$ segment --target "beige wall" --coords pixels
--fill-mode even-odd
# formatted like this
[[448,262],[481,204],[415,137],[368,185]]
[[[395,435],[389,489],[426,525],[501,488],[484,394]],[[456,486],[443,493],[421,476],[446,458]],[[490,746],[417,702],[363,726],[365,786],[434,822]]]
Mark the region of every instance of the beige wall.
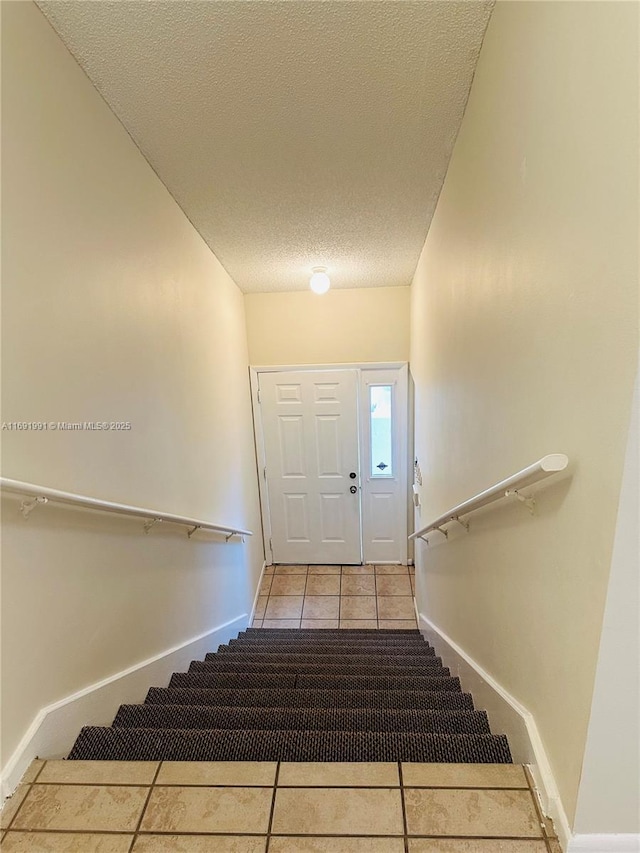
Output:
[[[576,814],[576,833],[640,833],[640,490],[638,486],[640,467],[640,375],[635,382],[634,402],[624,467],[610,578],[601,637],[594,692]],[[620,684],[625,686],[624,701],[620,698]],[[616,784],[612,793],[609,787],[614,779]],[[601,807],[606,799],[606,808]]]
[[24,522],[13,499],[3,501],[2,582],[3,755],[7,759],[39,708],[249,611],[262,561],[247,369],[248,362],[243,297],[164,188],[34,4],[2,3],[3,27],[3,421],[131,421],[129,432],[2,432],[3,474],[11,478],[253,529],[258,534],[246,544],[223,544],[204,532],[188,540],[182,528],[155,529],[146,537],[139,521],[50,506],[35,512]]
[[384,287],[343,290],[332,290],[320,296],[309,291],[282,293],[245,294],[250,363],[256,365],[341,363],[407,361],[409,356],[409,317],[410,287]]
[[468,105],[441,197],[412,286],[411,366],[416,388],[416,451],[424,477],[422,522],[552,451],[568,453],[574,473],[541,493],[535,518],[515,502],[474,515],[470,535],[453,530],[448,542],[419,547],[419,608],[534,714],[550,758],[569,822],[573,824],[609,573],[637,350],[637,5],[622,3],[497,3],[486,35]]

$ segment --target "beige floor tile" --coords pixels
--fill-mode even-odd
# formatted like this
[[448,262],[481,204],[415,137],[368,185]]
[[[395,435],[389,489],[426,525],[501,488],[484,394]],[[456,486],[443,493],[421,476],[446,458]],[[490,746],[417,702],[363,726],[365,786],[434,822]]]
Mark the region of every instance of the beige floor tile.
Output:
[[563,853],[562,849],[558,840],[556,839],[549,839],[549,844],[551,853]]
[[315,565],[313,566],[309,566],[308,573],[310,575],[341,575],[341,565]]
[[340,596],[311,596],[307,595],[304,599],[304,603],[302,615],[305,619],[336,619],[339,617],[340,603]]
[[307,579],[306,575],[276,575],[273,579],[269,596],[292,595],[298,596],[305,594],[305,588]]
[[353,762],[281,762],[278,780],[278,786],[311,786],[334,787],[346,786],[355,787],[361,786],[372,787],[399,787],[398,765],[394,762],[379,763]]
[[286,619],[264,619],[262,626],[263,628],[280,629],[300,629],[300,620]]
[[132,786],[127,787],[113,786],[63,785],[51,784],[44,785],[34,784],[14,822],[12,829],[43,830],[74,830],[90,832],[113,831],[131,832],[135,830],[148,793],[148,788]]
[[519,790],[486,790],[426,789],[405,788],[404,792],[408,831],[409,835],[476,836],[492,836],[541,837],[541,829],[529,791]]
[[139,835],[131,853],[264,853],[266,846],[266,837],[251,837],[215,835],[149,835]]
[[373,565],[352,566],[344,565],[342,567],[342,576],[348,575],[363,575],[374,574],[374,569]]
[[265,616],[266,619],[298,619],[301,617],[303,602],[303,596],[288,596],[269,596]]
[[45,760],[34,759],[25,772],[19,784],[26,784],[35,781],[40,771],[45,764]]
[[264,571],[264,575],[273,575],[275,571],[275,567],[276,566],[273,565],[265,567]]
[[412,596],[410,579],[408,575],[380,575],[376,577],[376,594],[379,596]]
[[415,629],[418,627],[415,618],[410,620],[386,620],[382,619],[378,620],[378,627],[381,629],[394,629],[398,630]]
[[30,786],[20,784],[11,797],[5,800],[2,804],[2,810],[0,813],[0,828],[7,829],[21,806],[30,790]]
[[141,830],[155,832],[186,832],[201,833],[205,832],[238,833],[263,833],[267,831],[273,792],[271,788],[225,787],[210,788],[188,787],[157,787],[153,790],[141,824]]
[[275,575],[296,575],[302,574],[306,575],[308,571],[308,566],[304,565],[279,565],[275,567]]
[[263,618],[265,612],[268,599],[268,596],[259,596],[256,603],[256,608],[254,614],[254,618]]
[[415,578],[412,574],[410,577],[411,590],[411,594],[415,596]]
[[325,838],[293,836],[288,838],[272,836],[269,848],[270,853],[404,853],[404,841],[400,838],[373,838],[369,837],[333,838]]
[[527,782],[524,771],[521,765],[508,764],[456,764],[418,763],[402,762],[403,785],[407,787],[447,787],[460,788],[464,787],[479,788],[528,788]]
[[177,785],[181,786],[194,785],[223,786],[274,786],[277,762],[191,761],[164,761],[157,778],[157,785]]
[[301,619],[301,628],[314,629],[336,629],[339,625],[339,619]]
[[369,620],[347,619],[341,619],[339,626],[342,629],[378,629],[378,624],[376,619]]
[[376,575],[401,575],[408,574],[408,566],[396,565],[375,565],[375,571]]
[[2,843],[2,853],[128,853],[133,838],[133,834],[50,833],[12,832],[8,833]]
[[403,831],[402,809],[399,789],[327,788],[277,788],[272,830],[274,834],[289,834],[312,835],[318,834],[373,835],[400,835]]
[[259,596],[267,596],[270,591],[273,579],[273,575],[264,575],[260,587]]
[[390,620],[397,619],[410,619],[415,618],[415,611],[413,598],[409,596],[377,596],[378,618]]
[[107,761],[57,760],[47,762],[38,780],[39,783],[56,783],[61,784],[70,783],[92,785],[152,785],[159,763],[151,761]]
[[408,567],[408,571],[410,575],[414,576],[415,574],[415,565],[409,565]]
[[409,853],[546,853],[545,841],[539,840],[477,839],[409,839]]
[[251,624],[251,627],[255,628],[259,628],[263,627],[263,620],[261,619],[254,619]]
[[307,578],[306,595],[333,595],[338,596],[340,593],[340,583],[341,579],[339,575],[330,575],[311,575]]
[[375,575],[353,575],[351,576],[343,576],[341,586],[341,595],[359,595],[367,595],[371,596],[375,595]]
[[376,602],[375,596],[341,596],[340,603],[340,620],[348,619],[352,620],[365,619],[371,620],[377,619]]

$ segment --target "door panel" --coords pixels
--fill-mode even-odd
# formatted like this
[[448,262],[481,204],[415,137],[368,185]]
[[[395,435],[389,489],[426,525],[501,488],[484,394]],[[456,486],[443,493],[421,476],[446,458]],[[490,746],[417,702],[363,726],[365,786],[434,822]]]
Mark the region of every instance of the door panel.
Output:
[[396,512],[395,497],[394,493],[390,492],[383,493],[377,492],[369,495],[368,505],[371,522],[371,537],[373,542],[393,542],[396,535],[396,529],[395,518]]
[[305,476],[303,420],[301,416],[278,416],[278,423],[283,477],[301,477]]
[[343,425],[339,417],[332,415],[318,415],[316,419],[316,429],[315,433],[317,442],[316,448],[317,454],[317,469],[319,478],[327,478],[331,477],[338,478],[342,477],[342,458],[340,442],[340,432]]
[[[273,561],[281,563],[361,563],[360,488],[351,494],[350,487],[359,485],[358,374],[356,370],[332,370],[328,371],[289,371],[259,373],[259,384],[266,466],[266,477],[270,514]],[[349,472],[356,472],[356,479],[349,479]]]
[[341,494],[336,494],[324,493],[320,495],[321,517],[321,533],[323,542],[342,542],[346,541],[346,534],[344,522],[345,517],[348,513],[348,509],[345,505],[345,496]]
[[284,525],[287,541],[309,543],[309,533],[307,521],[309,513],[307,503],[306,495],[302,494],[289,494],[285,493],[283,496],[284,514]]

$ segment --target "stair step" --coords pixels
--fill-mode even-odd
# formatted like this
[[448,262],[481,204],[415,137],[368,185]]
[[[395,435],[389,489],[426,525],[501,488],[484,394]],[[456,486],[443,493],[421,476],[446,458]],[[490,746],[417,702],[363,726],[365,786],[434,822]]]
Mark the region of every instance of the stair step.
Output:
[[344,644],[325,644],[300,642],[296,643],[274,643],[260,642],[240,645],[220,646],[217,652],[207,654],[208,659],[214,654],[310,654],[325,655],[364,654],[390,657],[400,655],[435,657],[435,650],[425,644],[403,645],[394,645]]
[[512,763],[508,744],[505,735],[452,735],[432,733],[320,731],[203,730],[123,728],[84,727],[81,732],[68,758],[78,760],[285,761],[374,761],[397,761],[463,763]]
[[330,664],[308,662],[291,663],[270,662],[258,661],[215,660],[211,661],[194,661],[189,674],[224,672],[284,673],[293,674],[368,675],[372,676],[379,675],[449,675],[449,671],[437,666],[403,666],[391,664],[376,664],[372,665],[341,663],[336,662]]
[[317,636],[298,636],[298,631],[291,630],[286,634],[275,631],[267,630],[268,636],[257,637],[240,635],[239,638],[230,640],[229,646],[249,646],[270,645],[287,646],[291,644],[310,644],[314,646],[345,645],[368,648],[372,646],[380,646],[386,648],[397,646],[405,646],[413,648],[432,647],[421,636],[411,637],[404,635],[397,637],[377,636],[366,637],[347,635],[345,631],[334,632],[321,630],[316,631]]
[[279,708],[275,714],[272,707],[241,708],[229,706],[201,706],[121,705],[112,725],[116,727],[156,729],[235,729],[341,731],[362,732],[433,732],[455,734],[488,734],[490,731],[486,711],[460,711],[400,709],[308,708]]
[[[298,677],[295,673],[233,672],[213,672],[207,675],[201,674],[197,677],[205,677],[209,683],[205,685],[193,685],[197,687],[202,686],[214,689],[291,689],[295,688]],[[185,673],[173,673],[170,680],[169,687],[188,687],[192,685],[172,682],[179,681],[183,678],[193,677]]]
[[203,663],[208,663],[220,660],[225,662],[229,661],[265,663],[277,662],[286,663],[314,663],[330,665],[336,663],[352,665],[367,665],[374,666],[380,664],[390,666],[442,666],[441,658],[430,655],[389,655],[355,654],[344,653],[340,654],[320,654],[292,652],[288,653],[270,652],[235,652],[227,651],[220,654],[208,653]]
[[334,635],[342,637],[346,636],[353,637],[359,636],[363,638],[376,637],[399,637],[406,636],[418,638],[422,636],[418,629],[381,629],[377,628],[363,629],[350,629],[338,628],[334,629],[268,628],[248,628],[243,632],[239,633],[238,637],[252,636],[259,637],[280,635],[291,636],[295,631],[295,636],[306,636],[313,637]]
[[364,689],[377,690],[394,690],[451,691],[462,692],[459,677],[420,675],[383,675],[369,676],[308,674],[301,674],[296,678],[296,689],[316,689],[339,690]]
[[446,691],[359,690],[251,689],[222,689],[150,688],[144,704],[171,705],[226,705],[238,707],[248,707],[291,708],[295,707],[322,708],[378,708],[432,710],[442,709],[453,710],[474,710],[471,694]]
[[[327,674],[322,672],[293,674],[280,686],[287,688],[345,690],[359,689],[380,690],[412,690],[435,691],[443,690],[461,692],[460,683],[457,677],[394,674],[390,675],[380,674],[380,669],[376,668],[374,673]],[[251,673],[237,673],[199,672],[197,673],[173,673],[169,684],[169,688],[203,688],[208,689],[220,687],[234,688],[251,687],[276,687],[279,678],[285,678],[287,674]],[[270,679],[269,683],[261,683],[260,679],[266,677]],[[248,676],[253,676],[257,682],[252,684]]]

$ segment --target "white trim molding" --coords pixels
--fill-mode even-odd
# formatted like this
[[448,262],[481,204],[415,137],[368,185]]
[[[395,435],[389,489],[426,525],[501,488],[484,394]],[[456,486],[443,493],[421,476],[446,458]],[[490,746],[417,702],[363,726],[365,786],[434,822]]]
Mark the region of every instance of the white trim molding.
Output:
[[572,837],[567,848],[567,853],[638,853],[640,849],[640,834],[580,834]]
[[150,686],[165,683],[172,672],[186,668],[191,660],[198,659],[227,641],[247,626],[249,614],[245,613],[206,632],[84,688],[41,709],[35,717],[16,749],[2,770],[1,781],[3,799],[12,794],[33,758],[60,758],[66,756],[83,726],[91,725],[106,726],[110,725],[120,704],[141,702]]
[[[477,706],[486,710],[489,715],[492,731],[507,734],[514,762],[529,765],[538,793],[542,811],[553,820],[563,850],[575,851],[568,846],[572,836],[568,819],[564,810],[542,739],[532,713],[514,698],[477,662],[423,614],[419,612],[419,627],[424,636],[442,658],[444,666],[449,667],[452,675],[459,677],[464,690],[472,693]],[[615,847],[605,852],[612,853]]]
[[263,562],[261,572],[259,577],[251,611],[248,622],[248,628],[252,625],[255,617],[255,613],[259,596],[267,565],[266,561]]

